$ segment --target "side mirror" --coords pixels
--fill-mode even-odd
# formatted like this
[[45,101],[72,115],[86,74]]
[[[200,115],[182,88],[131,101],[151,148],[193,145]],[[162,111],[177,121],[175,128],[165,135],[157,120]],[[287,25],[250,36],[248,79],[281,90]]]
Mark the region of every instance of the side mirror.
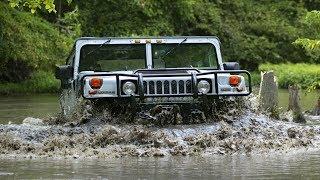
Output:
[[55,76],[56,78],[61,80],[61,88],[63,89],[67,89],[71,87],[70,81],[69,80],[73,77],[73,73],[74,69],[72,66],[68,65],[64,65],[62,66],[56,67],[55,74]]
[[67,80],[73,77],[74,68],[72,66],[68,65],[64,65],[62,66],[56,67],[55,73],[55,77],[58,79],[63,80]]
[[239,63],[235,62],[226,62],[224,63],[223,64],[224,70],[240,70],[240,66]]

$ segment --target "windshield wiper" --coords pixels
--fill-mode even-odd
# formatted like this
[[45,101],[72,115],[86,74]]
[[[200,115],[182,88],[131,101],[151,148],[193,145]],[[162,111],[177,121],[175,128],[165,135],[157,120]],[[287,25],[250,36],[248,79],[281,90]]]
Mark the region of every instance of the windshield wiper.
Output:
[[90,51],[86,54],[83,56],[85,57],[93,53],[98,50],[104,45],[110,43],[111,39],[107,39],[106,41],[96,48]]
[[188,38],[186,38],[183,40],[175,46],[167,51],[166,52],[165,54],[160,57],[163,58],[170,54],[172,52],[179,47],[182,43],[186,42]]

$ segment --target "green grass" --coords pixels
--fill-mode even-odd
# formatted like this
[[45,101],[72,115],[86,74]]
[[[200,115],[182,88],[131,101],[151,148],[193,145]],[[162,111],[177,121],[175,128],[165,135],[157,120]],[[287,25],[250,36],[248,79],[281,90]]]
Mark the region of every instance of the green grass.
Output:
[[55,93],[59,91],[60,84],[59,80],[55,79],[53,73],[49,72],[40,71],[35,73],[34,73],[30,79],[20,83],[4,83],[0,84],[0,94],[23,94],[42,93]]
[[268,71],[273,70],[275,73],[277,77],[278,84],[280,88],[286,88],[290,85],[296,84],[301,86],[301,88],[306,89],[311,87],[315,89],[320,89],[320,65],[318,64],[302,64],[304,63],[296,64],[271,64],[267,63],[269,64],[263,64],[259,66],[259,70],[262,71]]

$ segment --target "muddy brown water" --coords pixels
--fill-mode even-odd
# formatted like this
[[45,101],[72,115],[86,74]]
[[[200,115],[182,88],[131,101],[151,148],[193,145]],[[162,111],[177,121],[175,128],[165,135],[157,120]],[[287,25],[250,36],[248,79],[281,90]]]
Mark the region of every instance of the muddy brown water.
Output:
[[[320,149],[317,147],[311,150],[301,149],[296,151],[276,152],[264,154],[255,153],[249,154],[238,153],[223,155],[189,156],[166,156],[161,158],[147,157],[134,157],[102,158],[75,159],[71,158],[35,158],[37,159],[19,158],[8,155],[2,155],[0,159],[0,179],[28,178],[29,179],[41,178],[48,179],[81,179],[85,178],[104,179],[201,179],[210,179],[214,178],[225,179],[236,179],[240,178],[251,179],[300,179],[304,178],[311,179],[318,179],[320,176]],[[20,124],[25,117],[37,117],[41,118],[51,116],[58,112],[58,99],[56,95],[35,95],[37,96],[0,97],[0,124],[8,124],[9,121],[14,124]],[[317,93],[306,94],[301,96],[304,110],[312,108]],[[284,90],[280,90],[279,94],[280,100],[280,105],[286,108],[288,92]],[[11,127],[12,131],[16,127]]]

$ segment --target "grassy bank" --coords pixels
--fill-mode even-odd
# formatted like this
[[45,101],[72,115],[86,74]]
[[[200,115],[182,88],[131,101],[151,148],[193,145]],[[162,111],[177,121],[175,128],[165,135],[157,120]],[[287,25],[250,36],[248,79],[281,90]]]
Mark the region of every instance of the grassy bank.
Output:
[[[288,88],[289,85],[297,84],[299,85],[304,89],[312,87],[315,89],[320,89],[320,65],[318,64],[305,64],[302,63],[298,64],[263,64],[259,66],[259,70],[262,71],[266,71],[273,70],[275,73],[277,77],[278,83],[280,88]],[[253,80],[257,81],[257,77]]]
[[58,92],[60,84],[60,82],[54,77],[53,73],[49,72],[40,71],[33,74],[30,79],[20,83],[1,83],[0,86],[0,94],[4,95],[9,94],[23,94],[42,93],[54,93]]

